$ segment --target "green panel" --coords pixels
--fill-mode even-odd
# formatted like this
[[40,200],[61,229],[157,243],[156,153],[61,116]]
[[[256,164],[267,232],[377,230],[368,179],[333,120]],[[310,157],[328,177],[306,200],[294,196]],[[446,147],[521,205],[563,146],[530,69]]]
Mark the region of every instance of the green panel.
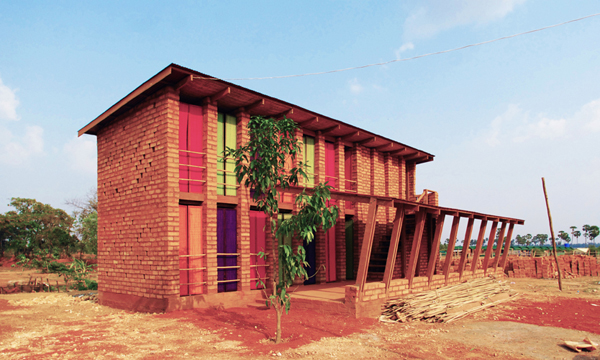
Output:
[[354,273],[354,227],[353,229],[354,223],[353,218],[346,218],[345,223],[345,231],[346,253],[346,280],[355,280]]
[[[225,183],[224,173],[218,170],[224,170],[224,164],[222,158],[222,153],[224,149],[224,144],[225,134],[224,127],[225,115],[221,113],[218,113],[217,136],[217,183]],[[217,185],[217,195],[223,195],[225,194],[223,185]]]
[[310,187],[314,187],[315,183],[315,138],[308,136],[304,136],[304,153],[305,163],[309,166],[307,170],[308,179],[306,186]]
[[[236,117],[230,115],[226,115],[225,120],[225,145],[230,148],[237,148],[237,121]],[[227,185],[226,191],[226,195],[235,196],[237,193],[235,185],[236,185],[236,177],[234,172],[235,168],[235,161],[232,159],[228,159],[225,164],[225,170],[228,171],[225,176],[225,182]]]

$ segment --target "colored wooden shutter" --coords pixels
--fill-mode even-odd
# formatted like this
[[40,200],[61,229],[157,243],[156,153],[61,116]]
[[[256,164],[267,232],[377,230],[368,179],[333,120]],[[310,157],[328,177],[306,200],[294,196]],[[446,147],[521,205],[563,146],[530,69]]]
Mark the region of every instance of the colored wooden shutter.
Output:
[[217,208],[217,258],[218,292],[236,291],[237,289],[237,235],[237,226],[236,209]]
[[304,136],[304,163],[308,165],[308,167],[306,170],[308,180],[306,180],[306,187],[314,187],[315,183],[315,138],[308,136]]
[[257,255],[259,251],[266,252],[266,241],[265,226],[267,225],[266,214],[260,211],[250,210],[250,266],[251,272],[250,276],[251,282],[251,289],[262,289],[262,285],[257,285],[257,281],[260,279],[264,282],[266,282],[266,275],[265,260]]
[[220,195],[236,196],[236,177],[234,172],[235,168],[235,161],[231,159],[223,159],[223,153],[226,147],[235,148],[237,147],[237,142],[236,138],[237,130],[237,119],[233,116],[221,113],[218,114],[217,153],[218,160],[217,165],[217,194]]
[[184,296],[189,295],[202,294],[204,289],[204,266],[205,260],[203,252],[202,235],[202,210],[201,206],[184,205],[179,205],[179,247],[180,289],[180,295]]
[[202,108],[199,106],[180,103],[179,120],[179,174],[180,179],[179,184],[181,192],[185,192],[202,193],[204,177],[204,154],[202,153],[203,123]]
[[325,236],[326,240],[326,282],[332,282],[337,280],[336,273],[336,237],[335,226],[327,231]]
[[333,143],[329,142],[325,142],[325,179],[326,183],[334,188],[337,188],[337,183],[335,175],[335,148]]

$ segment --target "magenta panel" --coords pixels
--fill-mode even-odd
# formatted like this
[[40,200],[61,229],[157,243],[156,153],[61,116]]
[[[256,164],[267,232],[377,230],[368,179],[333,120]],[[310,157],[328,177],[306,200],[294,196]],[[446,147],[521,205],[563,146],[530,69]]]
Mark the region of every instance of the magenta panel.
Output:
[[330,186],[337,187],[335,176],[335,149],[334,144],[329,142],[325,142],[325,174],[326,180]]
[[[202,107],[195,105],[189,105],[188,136],[188,150],[193,151],[189,153],[188,152],[189,164],[192,165],[189,169],[189,178],[193,180],[203,180],[204,169],[198,167],[204,166],[204,156],[198,153],[202,153],[203,125]],[[202,193],[203,183],[199,181],[189,181],[189,192],[196,193]]]
[[[188,150],[188,133],[189,105],[184,103],[180,103],[179,114],[179,150]],[[189,179],[189,166],[179,165],[179,179]],[[189,164],[189,158],[187,153],[183,151],[179,151],[179,164]],[[179,182],[180,192],[189,192],[189,181],[180,180]]]

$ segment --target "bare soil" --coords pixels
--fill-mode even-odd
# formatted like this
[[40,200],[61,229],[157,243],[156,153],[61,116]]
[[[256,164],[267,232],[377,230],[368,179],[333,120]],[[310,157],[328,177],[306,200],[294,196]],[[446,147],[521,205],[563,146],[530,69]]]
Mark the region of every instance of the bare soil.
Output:
[[7,359],[60,359],[83,358],[106,359],[177,359],[181,358],[240,359],[271,358],[314,359],[332,358],[361,359],[532,359],[599,359],[600,351],[578,354],[559,345],[564,340],[580,341],[587,336],[600,343],[600,306],[600,277],[584,277],[565,281],[565,291],[559,293],[555,280],[511,279],[511,287],[522,295],[515,300],[449,324],[411,323],[384,324],[372,319],[355,319],[293,308],[283,319],[284,343],[276,345],[271,340],[275,331],[275,315],[273,310],[259,307],[182,311],[165,314],[149,314],[131,313],[80,300],[64,293],[51,293],[0,295],[0,354]]

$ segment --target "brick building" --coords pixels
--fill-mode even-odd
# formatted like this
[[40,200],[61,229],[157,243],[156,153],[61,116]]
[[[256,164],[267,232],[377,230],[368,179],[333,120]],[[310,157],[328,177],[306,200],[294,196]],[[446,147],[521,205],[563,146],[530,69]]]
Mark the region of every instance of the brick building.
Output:
[[[100,303],[140,311],[165,311],[214,305],[232,306],[262,298],[262,292],[255,283],[257,278],[269,279],[278,266],[267,256],[266,262],[257,256],[258,251],[271,249],[270,235],[264,231],[265,217],[253,207],[248,189],[236,185],[232,162],[219,156],[226,146],[236,147],[248,140],[246,126],[252,114],[278,118],[286,116],[299,124],[298,138],[305,146],[299,159],[312,166],[306,187],[325,180],[336,187],[333,196],[341,210],[336,226],[326,233],[319,232],[306,250],[311,273],[315,274],[305,285],[340,282],[345,288],[344,308],[358,317],[371,313],[387,298],[440,286],[483,274],[504,264],[507,252],[488,246],[483,261],[472,261],[468,267],[468,251],[462,251],[459,268],[451,268],[449,259],[440,265],[438,249],[445,216],[453,217],[451,238],[456,239],[460,218],[468,220],[466,238],[470,238],[475,219],[480,223],[477,247],[472,259],[479,259],[487,223],[492,222],[491,235],[501,224],[500,245],[508,228],[507,245],[515,224],[523,224],[522,220],[438,206],[437,192],[427,190],[417,194],[415,187],[416,165],[434,160],[429,153],[294,105],[177,65],[171,64],[80,130],[79,134],[96,135],[98,152],[98,262]],[[280,219],[294,212],[293,190],[282,196]],[[282,239],[294,245],[299,244],[298,239]]]

